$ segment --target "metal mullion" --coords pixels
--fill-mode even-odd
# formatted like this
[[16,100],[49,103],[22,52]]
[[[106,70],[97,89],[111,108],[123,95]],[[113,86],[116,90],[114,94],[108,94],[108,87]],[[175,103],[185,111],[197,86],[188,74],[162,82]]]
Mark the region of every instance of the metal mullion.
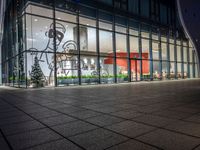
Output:
[[189,59],[190,59],[189,52],[189,40],[187,40],[187,75],[189,79],[190,77],[190,72]]
[[128,72],[128,81],[131,82],[131,60],[130,55],[131,57],[130,52],[130,43],[129,30],[129,19],[127,19],[127,33],[126,38],[127,36],[126,42],[127,40],[126,45],[127,43],[127,48],[128,58],[126,58],[128,61],[128,68],[127,66]]
[[24,25],[25,29],[24,30],[25,34],[25,38],[24,36],[25,40],[24,38],[25,42],[24,40],[25,44],[25,52],[24,50],[25,56],[25,70],[26,74],[25,72],[26,80],[26,89],[27,87],[28,78],[27,80],[28,75],[27,77],[28,74],[27,73],[28,68],[27,65],[27,50],[26,52],[27,48],[27,36],[26,32],[27,34],[26,27],[26,15],[24,15],[24,21],[25,27]]
[[152,46],[153,45],[152,42],[153,42],[152,37],[152,28],[150,28],[149,33],[149,37],[150,35],[149,40],[149,50],[150,58],[148,58],[150,62],[150,80],[153,80],[153,59]]
[[162,74],[163,76],[162,71],[162,51],[161,38],[161,33],[159,28],[158,33],[159,47],[158,45],[159,49],[159,68],[160,72],[159,70],[160,74],[160,79],[162,79]]
[[80,30],[79,17],[79,13],[80,13],[78,10],[77,15],[77,43],[78,57],[78,71],[79,85],[81,85],[81,61],[80,58],[81,60],[80,51]]
[[96,43],[97,57],[97,64],[98,78],[99,78],[98,83],[101,84],[101,72],[100,68],[101,70],[100,57],[100,50],[99,41],[100,43],[99,36],[99,11],[97,8],[96,13],[96,18],[97,16],[96,23]]
[[[138,42],[139,50],[139,54],[140,68],[140,79],[142,82],[143,78],[143,74],[142,69],[143,71],[142,66],[142,45],[141,32],[141,24],[139,24],[139,33],[138,40],[139,44]],[[137,61],[137,60],[136,59],[136,61]]]
[[168,29],[167,38],[167,75],[170,80],[170,52],[169,39],[169,33],[170,35],[169,31],[170,32]]
[[174,36],[174,58],[175,64],[174,62],[175,75],[175,79],[179,79],[177,77],[177,46],[176,42],[177,44],[176,37],[176,33]]
[[56,59],[56,48],[57,50],[56,43],[56,23],[55,16],[56,18],[55,9],[55,0],[53,2],[53,26],[54,34],[53,39],[54,43],[53,48],[54,46],[54,86],[57,87],[57,67],[56,64],[57,66]]
[[183,56],[183,52],[184,54],[183,49],[183,39],[181,39],[181,74],[183,79],[184,77],[184,65],[183,58],[184,60]]
[[114,67],[113,65],[114,69],[114,82],[117,83],[117,70],[116,57],[116,39],[115,26],[115,16],[113,13],[113,20],[112,27],[113,25],[112,29],[113,27],[113,33],[112,31],[113,37],[113,46],[114,60],[114,65],[113,63]]

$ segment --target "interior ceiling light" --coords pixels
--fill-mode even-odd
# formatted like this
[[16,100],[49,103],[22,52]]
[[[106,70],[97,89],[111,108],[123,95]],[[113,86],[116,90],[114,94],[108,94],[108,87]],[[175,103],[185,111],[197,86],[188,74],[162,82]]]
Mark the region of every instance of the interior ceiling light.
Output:
[[37,20],[39,19],[34,19],[35,22],[39,21]]

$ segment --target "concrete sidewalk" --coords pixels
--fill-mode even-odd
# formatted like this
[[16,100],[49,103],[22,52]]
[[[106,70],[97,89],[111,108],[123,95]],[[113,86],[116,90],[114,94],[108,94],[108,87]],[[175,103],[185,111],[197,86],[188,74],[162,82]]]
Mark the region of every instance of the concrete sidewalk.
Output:
[[152,150],[156,149],[175,150],[200,150],[200,79],[187,80],[163,82],[133,83],[114,85],[87,86],[79,87],[49,88],[36,90],[32,89],[28,90],[9,88],[0,88],[0,149],[5,150],[77,150],[81,149],[96,150],[106,149],[111,150]]

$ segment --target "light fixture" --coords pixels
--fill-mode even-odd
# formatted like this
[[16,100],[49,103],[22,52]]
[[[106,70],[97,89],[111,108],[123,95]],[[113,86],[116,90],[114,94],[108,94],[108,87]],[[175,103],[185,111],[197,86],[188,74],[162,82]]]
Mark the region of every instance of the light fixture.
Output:
[[34,19],[35,22],[39,21],[37,20],[39,19]]
[[60,20],[61,18],[60,17],[56,18]]

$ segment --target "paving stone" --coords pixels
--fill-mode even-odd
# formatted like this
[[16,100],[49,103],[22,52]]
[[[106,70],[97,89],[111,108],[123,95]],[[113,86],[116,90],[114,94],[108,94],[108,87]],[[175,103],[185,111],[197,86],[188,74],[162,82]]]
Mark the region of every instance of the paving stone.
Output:
[[188,122],[182,121],[176,121],[176,122],[172,124],[165,127],[167,129],[173,130],[176,131],[187,134],[193,136],[195,136],[200,137],[200,125],[195,123]]
[[181,119],[186,118],[192,115],[190,113],[180,112],[169,110],[163,110],[165,111],[161,111],[153,113],[155,115],[161,116],[174,119]]
[[200,124],[200,114],[196,114],[198,115],[193,115],[190,117],[183,119],[184,120],[193,122],[198,123]]
[[52,128],[64,136],[67,137],[82,133],[83,132],[84,132],[98,128],[98,127],[82,121],[76,121],[72,122],[66,123],[62,125],[54,126]]
[[0,149],[5,150],[10,150],[9,146],[8,145],[5,140],[1,137],[0,138]]
[[46,127],[40,123],[36,121],[26,121],[28,122],[24,122],[15,124],[8,125],[1,128],[4,134],[6,135],[10,135],[19,133],[24,132],[28,132],[32,130],[44,128]]
[[153,127],[138,123],[131,121],[122,121],[124,122],[117,123],[113,125],[104,127],[108,129],[116,132],[129,137],[132,138],[134,138],[145,133],[149,132],[153,130],[155,130],[155,128]]
[[0,124],[0,128],[2,126],[6,126],[12,124],[23,122],[28,121],[33,121],[33,119],[29,116],[24,114],[20,116],[10,117],[12,118],[1,119]]
[[128,141],[123,143],[112,147],[107,149],[108,150],[159,150],[156,148],[143,143],[139,142],[135,140],[130,140]]
[[55,111],[48,110],[48,111],[37,112],[30,114],[31,116],[37,119],[40,119],[49,117],[58,116],[62,114]]
[[142,136],[136,138],[144,142],[155,145],[165,150],[188,150],[193,148],[199,144],[200,143],[200,139],[184,135],[176,133],[161,129],[158,129],[158,130],[151,132]]
[[128,140],[128,138],[122,136],[106,130],[102,129],[97,129],[86,133],[80,134],[69,138],[72,140],[77,143],[78,143],[86,149],[89,150],[100,150],[105,149],[112,146],[122,142]]
[[158,127],[162,127],[170,124],[176,121],[175,119],[171,119],[158,116],[156,116],[145,114],[146,115],[141,115],[138,117],[131,119],[134,121],[135,121],[147,124]]
[[19,134],[8,136],[7,135],[8,140],[11,144],[12,147],[16,150],[32,147],[31,146],[42,144],[46,142],[48,142],[54,140],[61,139],[61,137],[57,134],[50,130],[46,128],[45,129],[41,129],[32,131]]
[[122,121],[125,120],[120,118],[107,115],[100,115],[102,116],[91,117],[93,118],[89,118],[85,121],[87,121],[93,124],[100,126],[104,126],[114,124]]
[[117,112],[111,113],[111,115],[123,118],[127,119],[131,119],[139,116],[143,114],[135,111],[129,110],[121,110],[123,111],[119,111]]
[[103,114],[101,113],[96,112],[88,110],[87,110],[85,111],[79,111],[69,114],[72,116],[76,117],[80,119],[87,119],[88,118],[98,116]]
[[81,150],[81,148],[80,148],[76,145],[69,141],[65,139],[61,139],[63,140],[59,140],[55,141],[40,145],[30,148],[26,149],[29,150]]
[[66,115],[57,115],[59,116],[55,116],[46,118],[39,119],[41,122],[49,126],[53,126],[66,123],[69,122],[74,121],[77,119],[68,116]]

